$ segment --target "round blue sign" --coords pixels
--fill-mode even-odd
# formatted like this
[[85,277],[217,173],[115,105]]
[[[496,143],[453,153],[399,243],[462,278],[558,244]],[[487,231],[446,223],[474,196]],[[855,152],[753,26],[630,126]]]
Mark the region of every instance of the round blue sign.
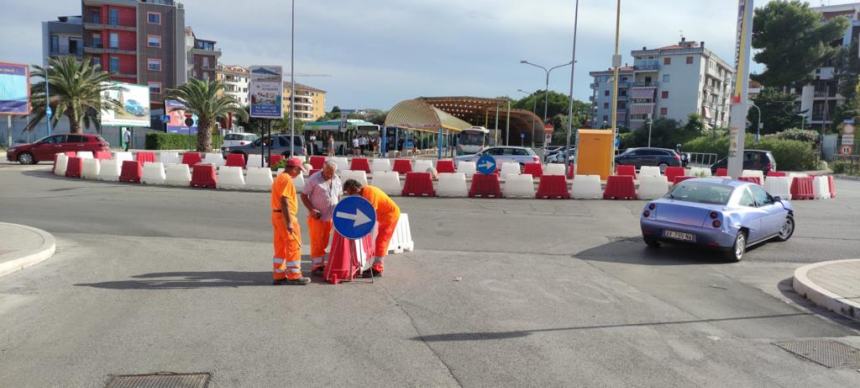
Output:
[[163,115],[161,118],[162,122],[165,123],[169,123],[170,119],[170,116],[168,115]]
[[478,172],[485,175],[489,175],[494,173],[497,165],[495,159],[490,155],[483,155],[478,159],[476,167]]
[[359,196],[349,196],[342,199],[337,205],[334,210],[333,221],[333,225],[336,231],[348,239],[357,240],[371,233],[376,223],[376,213],[369,201]]

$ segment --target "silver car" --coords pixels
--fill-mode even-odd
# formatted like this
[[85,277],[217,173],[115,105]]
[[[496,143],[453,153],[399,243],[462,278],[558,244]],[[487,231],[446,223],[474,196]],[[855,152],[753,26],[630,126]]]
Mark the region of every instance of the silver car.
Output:
[[482,155],[492,155],[498,165],[507,162],[515,162],[521,165],[532,163],[540,163],[540,157],[535,153],[533,149],[526,147],[504,146],[495,146],[485,148],[476,154],[459,156],[455,158],[458,161],[477,161]]

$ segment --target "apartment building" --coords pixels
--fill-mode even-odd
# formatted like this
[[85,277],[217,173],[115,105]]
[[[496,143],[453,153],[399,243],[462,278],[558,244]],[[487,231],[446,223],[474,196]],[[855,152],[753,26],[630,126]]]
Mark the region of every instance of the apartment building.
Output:
[[42,22],[42,37],[43,59],[46,63],[48,58],[66,56],[74,56],[80,59],[83,55],[82,26],[82,16],[61,16],[56,19],[58,20]]
[[[698,113],[709,127],[727,127],[729,122],[729,109],[733,71],[731,66],[705,47],[705,42],[688,41],[683,37],[677,44],[653,49],[632,50],[633,66],[624,68],[619,85],[619,104],[618,125],[636,130],[644,126],[648,118],[666,118],[685,123],[690,113]],[[590,73],[594,77],[592,102],[594,113],[592,125],[598,127],[609,120],[612,77],[612,71],[599,71]]]
[[211,40],[198,39],[191,27],[186,27],[185,32],[185,45],[187,53],[187,77],[207,81],[216,79],[216,75],[218,64],[218,60],[221,56],[221,50],[215,47],[216,42]]
[[232,96],[243,106],[247,106],[249,101],[249,91],[250,75],[247,67],[232,65],[219,65],[216,74],[216,79],[221,80],[225,87],[225,94]]
[[[325,103],[326,91],[302,84],[297,83],[295,85],[296,94],[295,99],[296,112],[294,117],[306,122],[314,121],[325,115]],[[290,112],[291,94],[290,96],[291,88],[290,82],[285,82],[284,87],[283,112]]]

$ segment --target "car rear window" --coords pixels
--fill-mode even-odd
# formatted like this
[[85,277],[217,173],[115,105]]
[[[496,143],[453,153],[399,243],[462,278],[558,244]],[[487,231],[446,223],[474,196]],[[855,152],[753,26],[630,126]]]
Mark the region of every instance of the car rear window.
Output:
[[684,181],[677,185],[667,196],[672,199],[690,202],[709,204],[727,204],[735,187],[727,185],[712,183],[689,181]]
[[226,136],[225,134],[224,140],[244,140],[244,139],[243,135],[239,134],[227,134]]

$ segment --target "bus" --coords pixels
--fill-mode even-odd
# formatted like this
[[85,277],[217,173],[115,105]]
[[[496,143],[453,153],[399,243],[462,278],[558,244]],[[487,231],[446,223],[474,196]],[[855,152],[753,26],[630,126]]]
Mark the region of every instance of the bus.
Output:
[[477,126],[462,130],[457,136],[457,140],[456,151],[458,155],[475,154],[479,152],[484,148],[491,145],[493,139],[489,136],[491,131],[483,127]]

